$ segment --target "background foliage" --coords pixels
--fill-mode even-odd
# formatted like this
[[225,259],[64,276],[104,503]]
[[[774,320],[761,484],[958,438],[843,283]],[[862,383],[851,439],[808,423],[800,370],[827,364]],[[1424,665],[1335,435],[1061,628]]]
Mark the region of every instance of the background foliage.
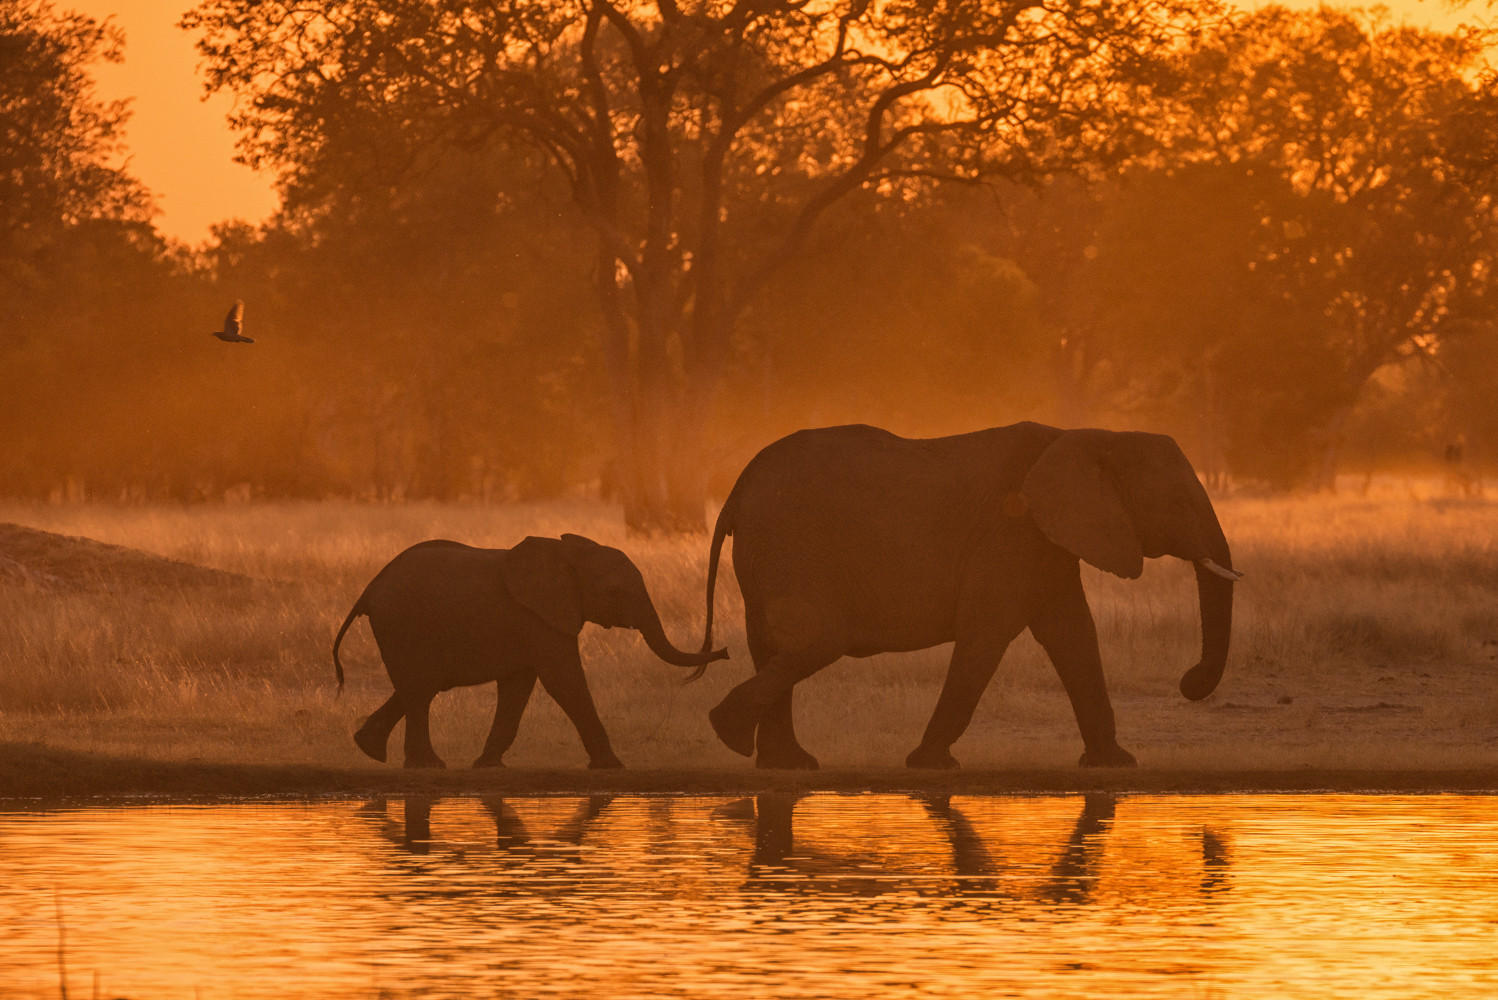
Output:
[[[1459,441],[1465,465],[1481,464],[1498,435],[1498,413],[1487,403],[1498,369],[1493,313],[1495,91],[1480,33],[1435,34],[1391,25],[1379,13],[1269,9],[1201,23],[1131,70],[1124,109],[1084,134],[1059,102],[1046,130],[982,128],[851,186],[769,273],[725,332],[711,392],[672,412],[696,430],[672,457],[717,496],[761,445],[798,426],[860,421],[920,436],[1026,419],[1160,430],[1175,434],[1214,486],[1325,487],[1336,473],[1435,465]],[[87,67],[119,54],[121,41],[109,28],[34,0],[0,0],[0,439],[0,492],[13,496],[192,500],[230,497],[535,498],[628,489],[609,318],[599,299],[598,227],[532,142],[430,116],[423,87],[401,91],[398,115],[347,100],[273,138],[285,207],[263,227],[226,221],[204,247],[173,246],[151,228],[149,194],[118,165],[126,109],[95,97]],[[731,252],[750,261],[857,144],[833,116],[819,133],[796,108],[754,132],[751,150],[722,192]],[[235,298],[245,298],[251,347],[229,347],[206,336]],[[692,371],[673,340],[661,355],[679,385]],[[246,77],[239,96],[274,104],[275,92]],[[800,51],[789,43],[768,51],[783,62]]]

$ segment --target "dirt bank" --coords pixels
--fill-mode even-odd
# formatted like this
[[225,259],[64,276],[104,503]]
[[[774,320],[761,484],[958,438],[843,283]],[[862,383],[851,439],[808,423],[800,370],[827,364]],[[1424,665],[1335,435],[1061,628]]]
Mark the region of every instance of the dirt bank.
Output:
[[171,800],[249,797],[356,796],[375,794],[463,795],[468,794],[672,793],[744,795],[772,792],[927,792],[933,795],[1104,792],[1130,793],[1331,792],[1498,792],[1498,770],[1376,770],[1311,768],[1278,770],[1082,769],[915,771],[891,768],[800,772],[712,769],[648,769],[609,771],[509,769],[487,770],[409,771],[392,768],[332,768],[160,761],[86,754],[34,745],[0,744],[0,800],[27,800],[37,804],[104,803],[143,797]]
[[46,589],[79,589],[229,587],[242,588],[251,583],[247,577],[88,538],[60,534],[11,523],[0,523],[0,583],[29,585]]

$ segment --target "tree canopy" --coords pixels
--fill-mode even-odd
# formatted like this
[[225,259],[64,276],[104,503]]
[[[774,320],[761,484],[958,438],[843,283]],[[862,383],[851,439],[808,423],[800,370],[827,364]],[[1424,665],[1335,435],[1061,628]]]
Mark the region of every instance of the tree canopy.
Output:
[[[1226,427],[1215,460],[1284,484],[1331,476],[1345,422],[1375,372],[1410,359],[1435,365],[1463,339],[1492,336],[1495,216],[1491,184],[1462,164],[1482,91],[1483,45],[1480,36],[1438,34],[1390,24],[1385,15],[1265,8],[1210,35],[1183,57],[1182,80],[1158,156],[1133,166],[1109,206],[1093,277],[1113,312],[1090,320],[1099,335],[1134,355],[1130,369],[1165,377],[1191,396],[1204,425]],[[1145,392],[1158,406],[1173,395],[1169,385],[1157,383]]]
[[47,284],[53,260],[70,233],[89,223],[142,222],[148,217],[149,201],[144,188],[120,166],[124,148],[121,129],[128,118],[126,103],[99,99],[88,69],[93,63],[120,60],[122,36],[116,28],[81,14],[58,11],[48,0],[0,0],[0,292],[14,304]]
[[205,0],[183,22],[200,35],[211,87],[236,93],[245,156],[281,171],[289,190],[316,190],[318,170],[340,159],[338,137],[374,116],[394,125],[420,148],[368,152],[417,166],[432,142],[472,147],[495,143],[528,151],[564,190],[593,237],[592,272],[603,322],[599,340],[612,386],[627,511],[636,526],[702,524],[701,428],[726,374],[735,326],[775,272],[793,262],[829,208],[857,192],[900,198],[924,182],[1038,173],[1073,158],[1096,158],[1125,143],[1138,93],[1156,81],[1159,60],[1200,16],[1203,5],[1170,0],[1027,2],[791,2],[616,3],[611,0],[552,0],[483,4],[449,0],[350,0],[313,7],[246,0]]
[[[208,85],[234,94],[243,155],[280,177],[283,210],[263,226],[224,223],[204,248],[172,247],[151,229],[149,196],[119,165],[125,108],[97,100],[87,70],[120,50],[114,29],[37,3],[0,2],[0,102],[6,145],[0,344],[7,384],[0,396],[0,482],[16,493],[195,499],[231,496],[530,498],[597,492],[620,499],[637,528],[692,527],[759,446],[800,426],[862,421],[921,436],[1027,419],[1172,432],[1216,487],[1329,485],[1336,470],[1436,456],[1459,439],[1474,456],[1498,434],[1486,397],[1498,369],[1492,298],[1498,98],[1482,35],[1411,30],[1375,12],[1262,10],[1231,13],[1163,3],[460,3],[455,0],[352,0],[315,6],[207,0],[185,20],[202,44]],[[236,297],[245,299],[253,348],[226,347],[206,336]]]

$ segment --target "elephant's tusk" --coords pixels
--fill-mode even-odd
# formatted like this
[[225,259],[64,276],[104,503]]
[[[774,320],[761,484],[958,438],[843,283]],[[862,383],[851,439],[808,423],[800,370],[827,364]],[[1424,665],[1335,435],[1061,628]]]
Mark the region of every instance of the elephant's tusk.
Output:
[[1197,561],[1199,565],[1222,578],[1232,581],[1240,580],[1244,575],[1243,573],[1230,569],[1224,567],[1218,564],[1210,558],[1204,558]]

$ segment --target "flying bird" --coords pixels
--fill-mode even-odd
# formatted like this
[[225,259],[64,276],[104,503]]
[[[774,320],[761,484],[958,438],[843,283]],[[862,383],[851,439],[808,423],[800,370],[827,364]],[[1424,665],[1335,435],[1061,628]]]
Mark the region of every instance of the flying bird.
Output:
[[243,299],[238,299],[230,309],[224,321],[223,330],[213,331],[211,335],[222,341],[232,343],[254,343],[253,339],[241,335],[242,324],[244,311],[244,303]]

